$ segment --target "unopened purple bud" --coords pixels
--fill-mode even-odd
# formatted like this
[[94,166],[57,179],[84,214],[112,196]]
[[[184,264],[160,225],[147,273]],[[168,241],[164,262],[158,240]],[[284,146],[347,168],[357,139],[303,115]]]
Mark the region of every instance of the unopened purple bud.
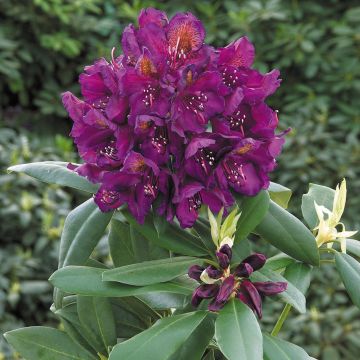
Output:
[[226,269],[230,264],[230,263],[232,256],[232,251],[229,245],[225,244],[220,248],[218,252],[216,252],[216,255],[218,259],[219,265],[224,269]]
[[200,277],[205,268],[201,266],[197,265],[194,265],[190,267],[188,271],[188,276],[193,279],[197,281],[200,281]]
[[253,284],[261,295],[268,296],[276,295],[277,294],[282,292],[286,290],[288,284],[285,282],[254,282]]
[[232,293],[234,289],[235,283],[235,279],[233,275],[231,275],[227,278],[226,278],[220,286],[220,288],[216,297],[209,305],[208,309],[211,311],[218,311],[225,305]]
[[242,263],[246,263],[250,265],[253,269],[253,271],[259,270],[259,269],[263,267],[266,261],[266,257],[262,254],[258,253],[254,253],[256,254],[253,254],[243,260]]
[[219,269],[214,266],[211,265],[206,268],[206,271],[209,277],[213,279],[217,279],[221,278],[223,274],[223,270]]
[[235,269],[234,274],[235,276],[240,277],[247,278],[252,274],[253,270],[252,266],[250,264],[241,262]]
[[246,299],[246,303],[244,300],[244,302],[248,305],[255,311],[259,318],[263,317],[262,316],[262,302],[261,297],[258,291],[251,281],[247,280],[245,280],[241,283],[240,287],[240,291],[243,295],[242,296],[238,296],[240,300]]
[[194,291],[191,302],[194,307],[200,306],[199,305],[203,299],[207,299],[215,297],[218,293],[219,289],[219,285],[215,284],[203,284],[205,285],[201,285]]

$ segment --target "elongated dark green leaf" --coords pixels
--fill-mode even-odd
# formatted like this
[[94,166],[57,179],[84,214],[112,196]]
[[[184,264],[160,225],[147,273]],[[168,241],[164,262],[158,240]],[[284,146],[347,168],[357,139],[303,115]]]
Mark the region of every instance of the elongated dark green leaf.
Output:
[[52,184],[56,184],[73,188],[81,190],[86,192],[93,193],[97,192],[98,186],[88,181],[86,178],[79,175],[75,172],[67,168],[68,163],[64,162],[54,161],[46,161],[44,162],[37,162],[25,164],[21,164],[10,167],[8,171],[18,172],[22,172],[43,182]]
[[346,245],[347,251],[358,257],[360,257],[360,242],[359,240],[351,239],[347,239],[346,241]]
[[28,360],[92,360],[97,359],[92,354],[73,341],[67,334],[54,328],[44,327],[29,327],[11,331],[5,334],[7,340],[22,356]]
[[360,266],[359,262],[350,256],[346,254],[340,253],[336,253],[335,256],[336,266],[339,272],[340,276],[349,295],[353,303],[360,309]]
[[199,217],[197,221],[195,223],[193,227],[194,231],[195,230],[199,237],[202,243],[207,250],[209,255],[214,257],[216,247],[213,241],[212,240],[210,228],[210,223],[205,219]]
[[169,224],[164,230],[161,237],[158,236],[158,233],[154,225],[153,218],[151,214],[146,217],[144,224],[140,225],[126,209],[123,213],[129,223],[140,233],[147,239],[151,241],[155,244],[161,247],[180,254],[190,256],[201,256],[207,254],[207,250],[203,246],[200,239],[196,236],[174,224]]
[[262,269],[255,272],[250,276],[253,281],[265,281],[284,282],[288,282],[287,290],[281,293],[275,297],[280,299],[285,302],[291,305],[301,313],[306,313],[306,300],[302,292],[298,289],[291,283],[287,281],[284,277],[277,273],[267,269]]
[[[63,232],[61,237],[59,253],[59,268],[69,265],[82,265],[86,263],[97,244],[103,235],[113,213],[102,213],[92,199],[88,200],[69,213],[65,221]],[[54,294],[54,302],[56,307],[60,309],[63,295],[58,289],[55,289]]]
[[256,229],[256,233],[282,251],[296,259],[313,265],[319,265],[319,251],[314,236],[305,226],[301,221],[278,205],[271,201],[270,204],[269,210],[264,219]]
[[271,200],[278,204],[280,206],[285,209],[288,207],[288,203],[292,195],[292,191],[286,187],[277,183],[271,182],[269,187],[268,190]]
[[103,281],[114,281],[137,286],[142,286],[169,281],[184,274],[186,274],[190,266],[197,264],[201,264],[203,260],[191,257],[175,257],[171,258],[149,261],[125,266],[105,271],[103,274]]
[[263,356],[262,343],[262,336],[259,324],[254,314],[247,305],[236,299],[231,299],[219,313],[218,317],[215,324],[215,336],[220,349],[227,359],[232,360],[239,360],[240,357],[243,360],[262,360]]
[[96,350],[91,346],[92,344],[87,341],[83,334],[84,330],[80,322],[77,311],[77,307],[76,302],[69,304],[60,309],[55,311],[55,313],[61,320],[64,326],[65,331],[73,340],[78,343],[90,352],[95,355],[97,354]]
[[284,275],[284,277],[303,293],[305,295],[310,285],[312,268],[310,265],[302,263],[296,262],[295,262],[286,267],[286,269]]
[[69,266],[58,270],[50,277],[49,281],[55,286],[65,292],[81,295],[90,296],[115,297],[133,296],[146,294],[148,293],[167,292],[187,295],[191,294],[193,290],[196,286],[196,282],[182,279],[177,279],[170,282],[139,287],[107,281],[109,282],[102,281],[102,277],[103,269],[80,266]]
[[59,254],[59,268],[68,265],[83,265],[90,256],[98,242],[103,235],[107,226],[111,219],[112,213],[104,213],[99,210],[93,199],[89,199],[69,213],[65,221],[64,228],[61,239]]
[[110,252],[114,265],[117,267],[128,265],[144,261],[152,260],[169,257],[169,252],[163,248],[159,247],[147,239],[140,233],[131,226],[123,222],[116,220],[113,218],[111,222],[111,226],[108,240],[109,242]]
[[183,309],[187,304],[189,300],[188,296],[183,294],[173,293],[169,293],[171,292],[166,293],[160,292],[162,293],[150,293],[142,295],[138,295],[137,297],[144,302],[149,305],[152,309],[157,310],[163,310],[172,308],[179,309]]
[[264,266],[264,268],[275,271],[278,270],[286,268],[289,265],[295,261],[295,260],[285,254],[281,253],[269,258],[268,258]]
[[165,318],[159,321],[149,329],[126,341],[119,344],[114,347],[110,355],[109,360],[119,360],[123,359],[130,360],[137,360],[141,359],[152,360],[165,360],[170,359],[173,354],[180,348],[193,333],[196,329],[204,320],[208,312],[198,311],[196,312]]
[[278,338],[272,336],[267,334],[263,334],[264,358],[264,360],[311,360],[310,356],[306,353],[304,349],[296,345]]
[[196,329],[175,354],[170,357],[169,360],[182,360],[197,359],[201,359],[211,339],[213,338],[215,329],[214,326],[214,320],[211,316],[207,316],[206,318]]
[[111,222],[110,230],[108,240],[110,250],[110,254],[114,265],[118,267],[131,264],[137,262],[134,253],[132,246],[130,234],[130,226],[124,223],[113,218]]
[[137,263],[145,261],[156,260],[165,258],[169,258],[170,254],[168,250],[158,246],[154,243],[148,240],[139,232],[132,226],[130,226],[130,233],[132,246],[134,253],[135,258]]
[[319,205],[324,206],[330,210],[332,210],[335,192],[333,189],[323,186],[315,184],[310,184],[308,193],[303,195],[301,208],[304,219],[311,229],[315,228],[318,223],[318,219],[314,204],[314,200]]
[[252,197],[235,197],[241,212],[241,215],[237,225],[237,228],[235,236],[235,241],[239,241],[245,238],[260,224],[267,212],[269,207],[269,194],[265,191],[260,191],[256,196]]
[[108,347],[115,345],[117,341],[116,328],[114,317],[109,299],[105,298],[97,297],[78,296],[77,305],[77,310],[80,322],[84,329],[84,335],[89,339],[91,344],[96,347],[98,353],[105,355],[108,353]]

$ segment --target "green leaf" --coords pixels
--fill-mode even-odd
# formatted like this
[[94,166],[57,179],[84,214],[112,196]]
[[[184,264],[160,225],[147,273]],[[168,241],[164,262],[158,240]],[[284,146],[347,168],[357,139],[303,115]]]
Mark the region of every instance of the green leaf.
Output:
[[269,207],[269,194],[265,191],[260,191],[256,196],[252,197],[241,197],[236,196],[236,200],[240,209],[241,213],[237,226],[235,237],[235,242],[239,241],[245,238],[260,224],[267,212]]
[[103,274],[103,281],[114,281],[137,286],[142,286],[169,281],[186,273],[191,265],[200,264],[204,261],[203,260],[190,257],[175,257],[171,258],[149,261],[129,265],[105,271]]
[[310,184],[308,193],[303,195],[301,208],[303,217],[308,225],[312,229],[316,227],[318,223],[318,219],[314,204],[314,200],[319,205],[323,205],[331,211],[333,206],[333,202],[335,193],[335,190],[327,187],[315,184]]
[[168,292],[166,293],[161,292],[157,293],[150,293],[136,296],[145,303],[155,310],[164,310],[172,308],[179,309],[183,309],[189,301],[188,297],[183,294],[173,293]]
[[181,347],[169,360],[182,360],[197,359],[201,359],[209,344],[214,335],[214,321],[211,316],[207,316],[204,321],[200,324],[192,334],[185,342]]
[[347,251],[358,257],[360,257],[360,241],[355,239],[346,239],[346,247]]
[[89,343],[96,347],[97,353],[108,354],[108,347],[116,345],[117,340],[116,329],[111,304],[107,298],[93,297],[78,296],[77,305],[77,310],[80,322],[84,329],[84,335],[90,340]]
[[[283,292],[278,295],[271,297],[274,298],[278,298],[287,303],[291,305],[301,313],[306,313],[306,300],[304,296],[300,290],[295,287],[292,283],[288,282],[287,290]],[[258,282],[268,281],[279,282],[287,282],[285,278],[279,274],[270,270],[264,268],[255,272],[251,276],[251,280]]]
[[270,197],[271,201],[272,200],[280,206],[285,209],[289,206],[288,205],[290,199],[292,195],[292,191],[286,187],[283,186],[277,183],[271,182],[269,187],[268,190]]
[[267,334],[263,334],[264,358],[264,360],[309,360],[311,359],[304,349],[296,345],[273,336]]
[[[91,198],[70,212],[66,218],[60,242],[59,257],[59,268],[69,265],[82,265],[86,263],[94,249],[103,235],[110,220],[113,212],[105,213],[101,212],[97,206]],[[54,296],[55,307],[60,308],[63,295],[59,290],[55,289]]]
[[65,221],[64,227],[61,239],[59,253],[59,267],[71,265],[83,265],[90,256],[99,241],[103,235],[112,216],[112,212],[106,213],[101,212],[97,206],[91,198],[70,212]]
[[46,327],[29,327],[11,331],[5,334],[7,340],[22,356],[28,360],[92,360],[97,359],[92,354],[73,341],[67,334],[57,329]]
[[212,239],[211,235],[210,224],[208,220],[200,217],[198,219],[193,226],[193,230],[195,230],[204,246],[204,248],[206,248],[209,255],[214,257],[215,255],[216,247]]
[[295,261],[294,259],[285,254],[281,253],[278,254],[272,257],[268,258],[264,266],[264,269],[268,269],[274,271],[283,269]]
[[56,184],[73,188],[84,191],[90,193],[94,193],[98,190],[98,186],[88,181],[86,178],[79,175],[75,172],[67,168],[68,162],[50,161],[46,161],[44,162],[37,162],[25,164],[21,164],[10,167],[8,171],[18,172],[22,172],[43,182],[52,184]]
[[139,224],[127,210],[123,210],[123,214],[132,227],[144,236],[148,240],[161,247],[180,254],[190,256],[202,256],[207,254],[207,250],[203,247],[199,238],[188,231],[179,227],[177,224],[169,224],[164,230],[161,237],[158,236],[158,233],[154,225],[153,217],[150,213],[146,218],[144,224]]
[[284,274],[284,277],[303,293],[305,295],[310,285],[312,268],[310,265],[302,263],[296,262],[295,262],[286,267]]
[[349,295],[353,303],[360,309],[360,266],[359,262],[350,256],[346,254],[342,253],[336,253],[335,256],[336,266],[339,272],[340,276]]
[[173,354],[180,348],[193,333],[199,325],[203,322],[207,315],[207,312],[201,311],[189,313],[181,315],[164,318],[160,320],[153,326],[147,330],[124,342],[120,343],[114,347],[110,355],[109,360],[119,360],[123,359],[130,360],[137,360],[141,359],[152,360],[165,360],[170,359]]
[[285,253],[298,260],[314,265],[319,265],[319,253],[315,238],[311,232],[301,221],[278,205],[271,201],[270,204],[269,210],[264,219],[256,229],[256,233],[276,247]]
[[239,242],[234,243],[233,247],[232,248],[232,256],[231,263],[232,265],[236,265],[240,263],[243,260],[250,255],[251,255],[251,245],[249,240],[247,239],[243,239]]
[[68,266],[55,271],[51,276],[49,280],[53,285],[65,292],[75,294],[87,296],[118,297],[141,295],[154,292],[175,293],[186,295],[190,295],[196,286],[196,282],[191,280],[177,279],[167,283],[163,283],[140,287],[108,281],[108,282],[102,280],[103,269],[80,266]]
[[114,265],[117,267],[123,266],[135,263],[137,262],[135,256],[132,246],[130,234],[130,226],[124,223],[113,218],[111,222],[110,230],[108,240],[110,250],[110,254]]
[[206,354],[206,356],[201,359],[203,360],[215,360],[214,352],[215,351],[211,350]]
[[239,360],[240,357],[243,360],[262,360],[263,356],[262,343],[262,336],[259,324],[254,314],[247,305],[236,299],[231,299],[219,313],[218,317],[215,324],[215,337],[219,347],[223,354],[230,360]]

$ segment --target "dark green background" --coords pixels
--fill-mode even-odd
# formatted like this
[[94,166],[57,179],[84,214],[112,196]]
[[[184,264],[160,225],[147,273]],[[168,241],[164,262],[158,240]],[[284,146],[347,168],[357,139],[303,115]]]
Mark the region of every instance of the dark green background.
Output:
[[[243,35],[249,36],[256,46],[256,67],[264,72],[276,67],[281,71],[282,85],[269,103],[279,111],[281,130],[289,126],[294,129],[287,137],[287,143],[272,179],[292,189],[295,193],[290,207],[293,212],[300,216],[299,206],[302,193],[306,192],[309,181],[334,187],[343,177],[347,177],[349,196],[344,219],[350,230],[360,228],[360,176],[360,7],[358,1],[292,1],[288,0],[252,1],[187,1],[53,0],[1,0],[0,5],[0,205],[0,332],[11,328],[54,321],[49,315],[51,289],[45,280],[56,267],[57,242],[66,213],[83,199],[79,194],[53,186],[45,186],[25,177],[6,174],[5,169],[10,165],[22,162],[61,159],[65,161],[76,160],[71,140],[67,138],[71,123],[61,106],[60,93],[69,89],[79,94],[77,78],[85,65],[102,56],[108,57],[113,46],[120,52],[120,38],[122,30],[129,22],[134,22],[140,9],[149,6],[165,9],[170,16],[179,11],[192,11],[203,21],[207,30],[207,42],[220,47]],[[294,315],[287,322],[282,335],[303,346],[314,356],[324,359],[356,359],[360,349],[360,318],[358,310],[351,306],[331,266],[327,265],[317,272],[309,296],[308,313],[300,316]],[[262,322],[266,325],[274,322],[274,312],[278,313],[280,305],[267,302],[268,313]],[[4,342],[0,341],[0,360],[2,350],[5,358],[13,358]],[[258,244],[264,252],[272,251],[262,244]],[[100,246],[99,255],[106,251]]]

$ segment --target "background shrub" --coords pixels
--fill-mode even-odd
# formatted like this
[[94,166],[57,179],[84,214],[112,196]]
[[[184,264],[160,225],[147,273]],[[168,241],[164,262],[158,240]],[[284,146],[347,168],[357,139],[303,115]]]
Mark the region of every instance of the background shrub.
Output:
[[[343,176],[348,179],[349,195],[345,221],[350,228],[360,228],[360,199],[356,192],[360,187],[360,61],[360,7],[358,1],[330,0],[326,2],[271,0],[154,1],[88,0],[2,0],[0,4],[0,122],[0,223],[0,328],[2,332],[11,328],[54,321],[49,314],[48,308],[51,302],[50,288],[45,280],[56,267],[57,244],[63,221],[68,211],[81,200],[81,195],[57,187],[40,184],[24,176],[20,177],[4,172],[8,166],[17,163],[40,160],[76,160],[71,142],[67,137],[71,124],[61,105],[59,94],[65,90],[80,91],[76,80],[83,66],[102,56],[109,57],[109,50],[115,45],[120,54],[120,35],[125,25],[135,21],[140,9],[149,5],[164,9],[171,15],[179,11],[192,11],[204,21],[207,32],[207,41],[217,46],[224,45],[242,35],[247,35],[254,42],[257,52],[257,65],[263,72],[275,67],[281,69],[283,84],[271,100],[271,105],[279,111],[282,128],[293,127],[273,179],[291,188],[295,192],[290,209],[300,217],[299,205],[302,193],[306,192],[309,181],[334,187]],[[313,285],[309,299],[309,312],[305,315],[292,317],[286,325],[288,335],[315,356],[330,359],[354,359],[360,350],[358,321],[359,313],[350,306],[341,288],[329,293],[328,284],[338,283],[335,273],[328,266],[315,274],[317,286]],[[272,314],[280,310],[271,308],[264,324],[275,322]],[[0,342],[5,357],[12,358],[5,344]]]

